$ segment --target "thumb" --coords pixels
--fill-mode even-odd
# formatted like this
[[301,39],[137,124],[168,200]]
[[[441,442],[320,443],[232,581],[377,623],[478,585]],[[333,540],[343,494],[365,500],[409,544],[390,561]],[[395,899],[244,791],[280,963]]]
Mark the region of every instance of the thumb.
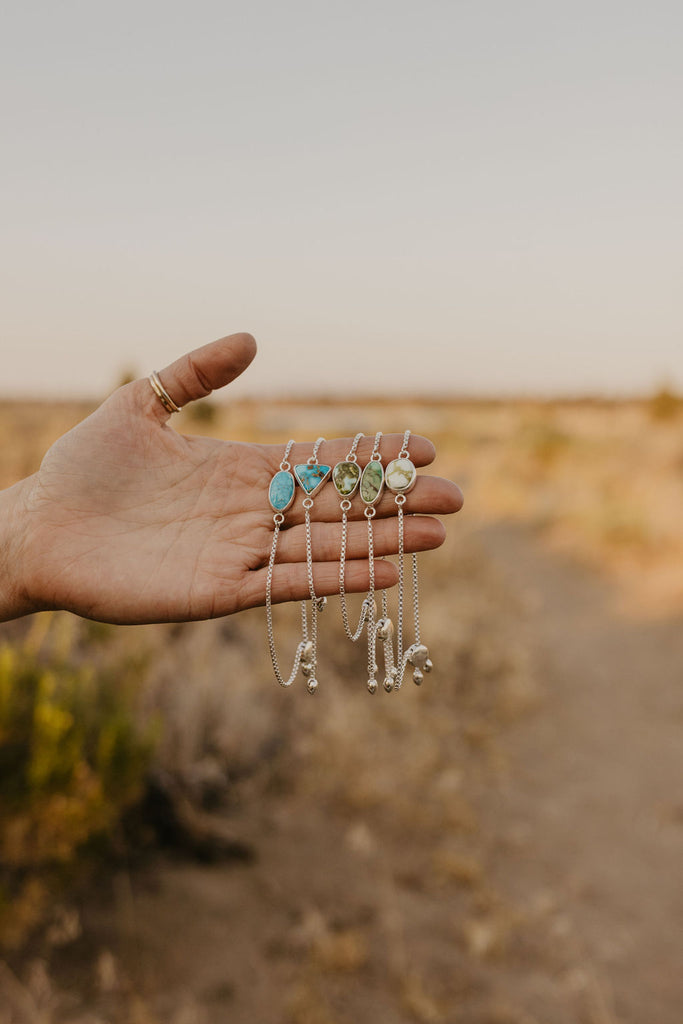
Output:
[[176,404],[182,406],[191,401],[206,397],[213,391],[228,384],[241,374],[252,361],[256,353],[256,342],[249,333],[237,333],[203,346],[181,357],[159,372],[159,377],[165,389]]

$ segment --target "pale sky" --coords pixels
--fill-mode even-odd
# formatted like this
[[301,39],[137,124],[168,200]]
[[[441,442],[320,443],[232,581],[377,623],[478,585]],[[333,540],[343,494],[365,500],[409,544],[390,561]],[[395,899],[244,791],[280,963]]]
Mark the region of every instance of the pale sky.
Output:
[[666,379],[683,389],[683,3],[671,2],[512,0],[349,0],[335,2],[96,0],[6,3],[0,16],[0,394],[95,395],[110,389],[127,366],[146,374],[190,348],[235,330],[250,330],[260,343],[259,358],[237,389],[238,394],[362,391],[518,392],[647,391]]

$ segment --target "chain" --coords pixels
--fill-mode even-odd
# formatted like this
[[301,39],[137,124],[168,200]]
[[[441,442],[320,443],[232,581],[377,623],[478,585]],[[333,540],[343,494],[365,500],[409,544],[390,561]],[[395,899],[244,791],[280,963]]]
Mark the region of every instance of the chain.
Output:
[[408,445],[409,439],[411,434],[411,430],[407,429],[404,434],[402,445],[401,449],[399,453],[399,458],[409,458]]
[[[278,512],[273,515],[274,530],[266,580],[266,612],[268,641],[272,665],[275,676],[279,684],[284,687],[290,686],[295,679],[301,665],[303,655],[308,643],[308,628],[305,602],[301,602],[302,622],[302,639],[296,650],[293,666],[289,677],[285,679],[280,668],[275,646],[272,611],[272,584],[279,533],[285,518],[283,512]],[[288,458],[295,440],[290,440],[286,447],[280,467],[280,472],[288,472],[291,468]]]
[[[352,507],[350,499],[346,498],[340,502],[340,509],[342,513],[339,579],[339,590],[341,611],[344,630],[348,639],[355,643],[360,637],[367,620],[368,597],[364,598],[358,625],[355,631],[351,629],[346,598],[345,581],[346,556],[348,532],[348,513]],[[360,432],[357,433],[347,454],[345,461],[351,463],[357,463],[357,447],[364,434]]]
[[415,635],[415,644],[421,644],[420,634],[419,611],[419,592],[418,569],[418,564],[417,553],[413,552],[412,557],[412,572],[413,594],[414,627]]
[[[318,628],[318,615],[326,603],[326,598],[318,598],[315,592],[313,569],[311,511],[314,505],[313,498],[309,496],[304,499],[303,503],[305,518],[305,532],[307,575],[311,604],[310,658],[306,673],[308,677],[307,688],[310,693],[315,693],[318,688],[318,681],[316,677],[317,663]],[[312,454],[306,463],[311,466],[316,465],[318,461],[318,451],[325,439],[319,436],[314,445]]]
[[376,677],[377,667],[375,659],[375,646],[376,642],[375,629],[375,604],[374,600],[375,584],[374,543],[372,521],[376,513],[374,507],[367,507],[364,512],[367,521],[368,543],[369,587],[367,597],[367,621],[368,655],[367,663],[368,673],[368,679],[367,688],[370,693],[375,693],[378,688]]
[[404,520],[403,505],[405,501],[405,495],[396,495],[395,501],[397,506],[398,534],[398,598],[397,621],[397,652],[396,663],[399,669],[399,677],[396,682],[396,689],[400,688],[402,680],[404,617]]

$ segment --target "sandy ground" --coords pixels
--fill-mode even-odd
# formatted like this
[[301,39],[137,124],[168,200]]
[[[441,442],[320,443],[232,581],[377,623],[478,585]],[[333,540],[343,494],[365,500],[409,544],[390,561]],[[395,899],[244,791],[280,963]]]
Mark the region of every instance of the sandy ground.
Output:
[[[447,680],[435,673],[421,689],[385,699],[406,701],[402,718],[368,716],[377,747],[357,752],[366,786],[320,793],[312,752],[305,744],[283,761],[274,755],[270,783],[230,811],[230,828],[254,845],[254,861],[199,864],[159,857],[142,869],[120,873],[81,908],[83,935],[56,955],[51,969],[61,988],[55,1019],[86,1024],[225,1024],[680,1024],[683,1014],[683,635],[680,621],[638,621],[617,610],[617,595],[600,577],[544,550],[535,535],[518,526],[498,525],[471,538],[480,572],[496,579],[493,615],[505,616],[511,594],[522,593],[523,623],[540,687],[523,712],[494,727],[472,714],[459,724]],[[314,698],[305,715],[344,714],[341,702],[322,709]],[[432,729],[434,756],[416,741],[417,730]],[[465,750],[469,759],[465,784],[456,766]],[[330,740],[330,761],[339,755]]]

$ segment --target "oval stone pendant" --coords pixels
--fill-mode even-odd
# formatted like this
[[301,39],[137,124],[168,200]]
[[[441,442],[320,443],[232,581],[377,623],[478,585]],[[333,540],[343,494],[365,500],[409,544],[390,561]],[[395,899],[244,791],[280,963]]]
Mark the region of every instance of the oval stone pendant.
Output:
[[381,497],[384,484],[384,471],[380,461],[371,461],[366,466],[363,471],[360,482],[360,494],[364,503],[370,506],[375,505]]
[[295,494],[295,483],[294,478],[290,472],[283,470],[279,470],[274,476],[271,481],[269,488],[269,501],[272,509],[277,512],[284,513],[291,507]]
[[393,494],[404,494],[410,491],[415,485],[417,478],[417,473],[416,468],[410,459],[406,458],[397,458],[390,462],[386,468],[385,477],[387,487]]
[[345,461],[335,464],[332,474],[333,483],[340,497],[348,499],[354,495],[359,485],[361,474],[360,468],[355,462]]

